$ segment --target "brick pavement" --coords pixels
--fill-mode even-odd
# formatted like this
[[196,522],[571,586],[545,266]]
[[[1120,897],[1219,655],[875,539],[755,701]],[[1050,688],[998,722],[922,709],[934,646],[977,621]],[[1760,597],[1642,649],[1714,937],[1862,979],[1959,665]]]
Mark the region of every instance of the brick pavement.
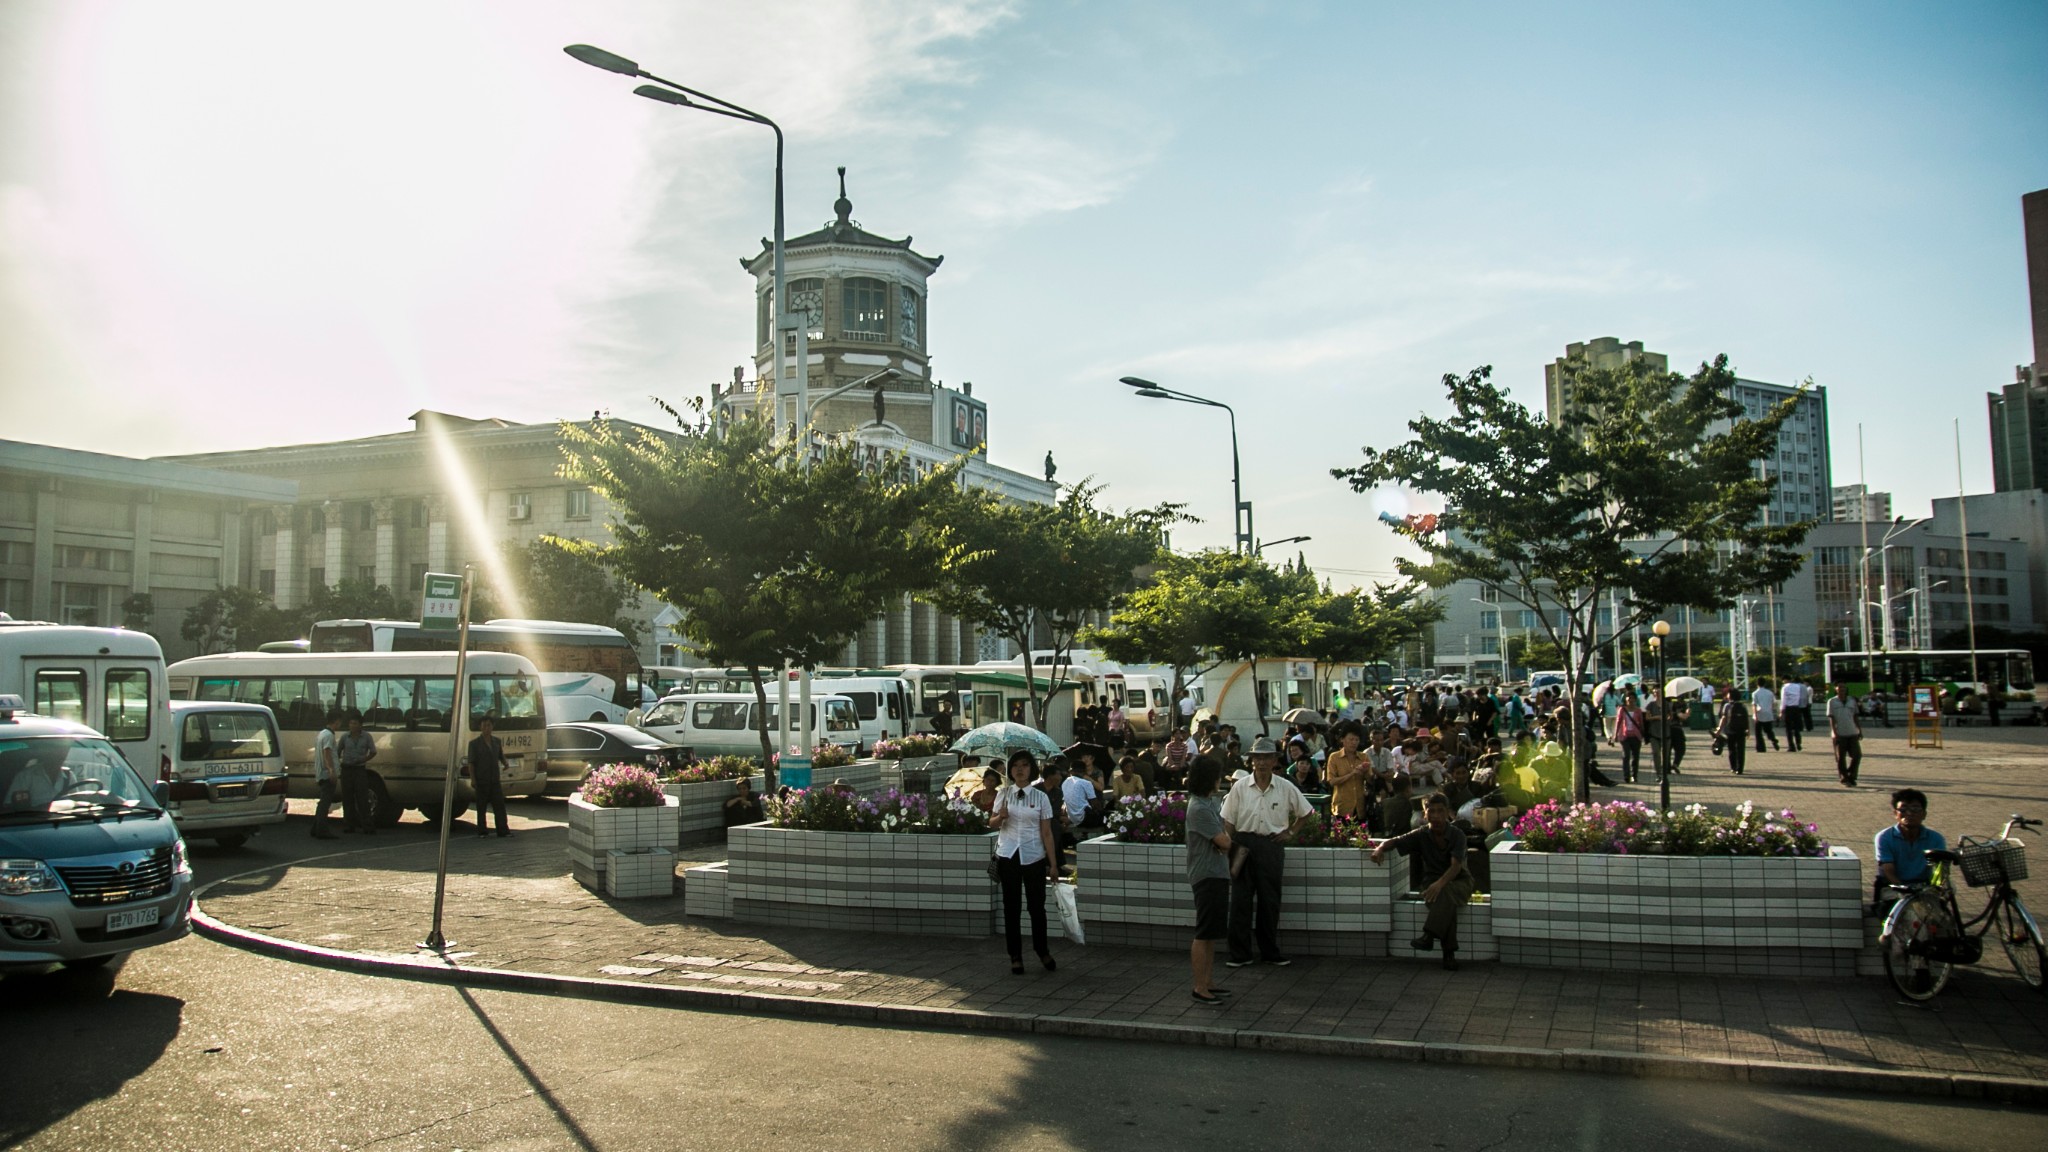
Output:
[[[1060,971],[1011,976],[999,942],[783,929],[685,917],[681,897],[612,902],[567,878],[565,833],[538,826],[509,841],[456,837],[445,927],[462,965],[724,987],[794,996],[1327,1036],[1939,1071],[2048,1080],[2048,1000],[2013,977],[1995,947],[1981,968],[1962,970],[1932,1008],[1903,1004],[1882,978],[1816,982],[1645,973],[1538,970],[1475,961],[1450,974],[1428,961],[1301,959],[1287,969],[1256,967],[1226,974],[1237,999],[1223,1011],[1190,1002],[1183,953],[1056,945]],[[1951,836],[1992,833],[2010,810],[2048,816],[2048,729],[1964,730],[1942,751],[1908,751],[1901,730],[1872,737],[1859,790],[1840,788],[1826,752],[1751,754],[1749,775],[1738,781],[1718,762],[1696,754],[1675,782],[1673,800],[1791,806],[1867,859],[1870,836],[1886,821],[1886,791],[1910,782],[1934,794],[1930,823]],[[412,841],[306,860],[219,884],[203,901],[208,912],[230,923],[292,940],[362,953],[411,955],[431,906],[433,845]],[[2048,883],[2032,878],[2021,887],[2031,905],[2048,911]],[[685,851],[683,865],[722,857],[716,845]],[[1653,798],[1652,783],[1603,794]]]

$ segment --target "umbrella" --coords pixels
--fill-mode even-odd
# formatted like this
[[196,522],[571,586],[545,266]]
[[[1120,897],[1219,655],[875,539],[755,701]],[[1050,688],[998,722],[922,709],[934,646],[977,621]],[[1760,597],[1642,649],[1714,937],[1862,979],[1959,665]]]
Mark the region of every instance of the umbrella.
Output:
[[1040,757],[1049,757],[1061,754],[1061,748],[1042,732],[1025,725],[1009,722],[997,722],[973,729],[963,734],[950,748],[954,752],[991,759],[1003,759],[1017,751],[1029,751]]
[[1702,681],[1692,676],[1680,676],[1669,681],[1665,687],[1665,697],[1670,698],[1680,698],[1698,695],[1704,686]]
[[1605,698],[1610,692],[1618,692],[1628,688],[1641,686],[1642,677],[1635,673],[1628,673],[1616,677],[1609,681],[1604,681],[1593,690],[1593,703],[1597,706],[1602,705]]
[[1322,713],[1314,709],[1302,708],[1295,708],[1286,712],[1281,718],[1284,723],[1296,725],[1305,725],[1315,727],[1328,727],[1328,722]]

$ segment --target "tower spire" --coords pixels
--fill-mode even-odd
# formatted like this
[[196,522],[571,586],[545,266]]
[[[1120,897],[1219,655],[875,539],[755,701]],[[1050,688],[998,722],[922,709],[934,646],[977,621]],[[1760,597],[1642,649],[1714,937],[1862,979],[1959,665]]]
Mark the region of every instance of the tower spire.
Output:
[[839,196],[834,205],[837,224],[842,227],[850,225],[851,202],[847,195],[845,182],[846,166],[839,166],[837,170],[839,178]]

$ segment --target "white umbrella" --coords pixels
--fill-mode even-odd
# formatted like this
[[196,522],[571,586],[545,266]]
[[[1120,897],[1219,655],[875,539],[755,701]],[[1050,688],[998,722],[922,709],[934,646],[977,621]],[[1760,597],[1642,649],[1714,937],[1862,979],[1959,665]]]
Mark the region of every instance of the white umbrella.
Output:
[[1664,693],[1667,698],[1681,698],[1698,695],[1704,685],[1702,681],[1692,676],[1681,676],[1671,680],[1666,684]]

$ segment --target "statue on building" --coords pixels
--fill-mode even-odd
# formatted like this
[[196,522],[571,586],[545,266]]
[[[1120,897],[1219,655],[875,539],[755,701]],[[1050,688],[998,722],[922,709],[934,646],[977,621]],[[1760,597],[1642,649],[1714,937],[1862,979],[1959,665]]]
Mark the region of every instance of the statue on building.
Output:
[[1044,460],[1044,469],[1045,479],[1049,484],[1054,483],[1057,470],[1052,451],[1048,450]]
[[873,396],[874,414],[874,423],[879,426],[886,423],[886,405],[883,387],[878,383],[875,387]]

